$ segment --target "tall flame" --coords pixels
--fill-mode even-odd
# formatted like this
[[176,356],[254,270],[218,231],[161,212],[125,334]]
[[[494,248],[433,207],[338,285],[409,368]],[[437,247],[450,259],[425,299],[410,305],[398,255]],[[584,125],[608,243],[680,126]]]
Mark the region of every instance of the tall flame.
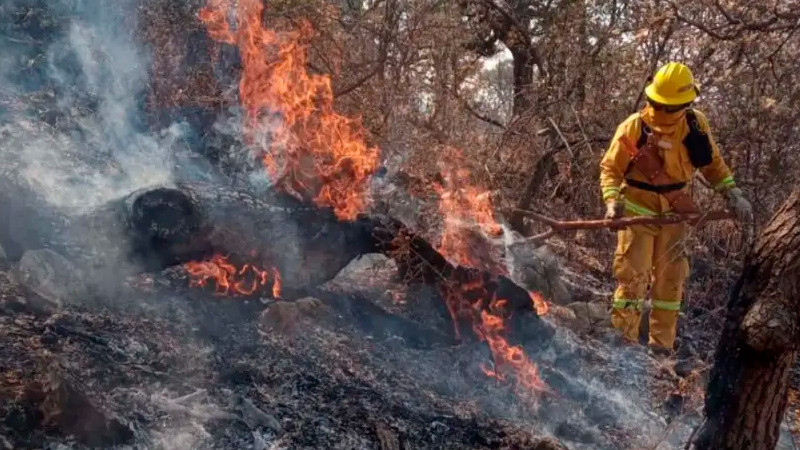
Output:
[[220,255],[215,255],[206,261],[190,262],[184,265],[190,278],[190,285],[197,287],[206,287],[213,281],[215,293],[219,295],[241,295],[248,296],[264,290],[270,290],[274,298],[281,298],[281,281],[280,274],[276,268],[269,270],[264,270],[252,264],[245,264],[239,267],[230,262],[227,257]]
[[[452,262],[461,265],[487,269],[496,275],[505,274],[507,270],[496,255],[480,250],[481,245],[472,239],[476,232],[492,238],[502,235],[503,231],[495,217],[490,191],[476,187],[470,181],[471,172],[464,167],[465,161],[460,151],[451,148],[443,159],[442,176],[444,184],[434,186],[440,198],[439,211],[443,219],[441,240],[438,250]],[[479,237],[479,241],[486,241]]]
[[[366,132],[360,121],[340,115],[334,109],[334,98],[330,76],[307,74],[309,38],[314,34],[309,24],[304,22],[298,30],[277,32],[263,26],[264,0],[208,0],[199,16],[214,40],[239,47],[242,64],[239,97],[246,115],[244,126],[246,142],[255,149],[275,186],[302,199],[311,199],[319,205],[331,207],[341,220],[352,220],[369,205],[368,187],[371,176],[379,162],[379,150],[366,144]],[[450,164],[444,174],[445,185],[439,187],[440,211],[445,221],[439,251],[456,264],[474,267],[487,267],[495,275],[505,274],[504,265],[476,250],[464,230],[473,226],[489,237],[498,237],[503,231],[495,218],[489,192],[477,188],[469,182],[470,172],[457,163]],[[474,331],[489,344],[496,367],[485,372],[496,379],[505,379],[504,370],[512,369],[519,386],[538,391],[546,388],[539,378],[535,365],[528,359],[521,347],[509,345],[504,337],[505,325],[502,317],[479,309],[489,300],[482,279],[456,288],[445,287],[445,297],[458,333],[458,319],[464,315],[472,317]],[[247,292],[264,284],[242,284],[241,271],[256,271],[258,281],[267,272],[253,266],[235,267],[221,257],[216,257],[209,262],[188,264],[187,268],[199,285],[215,280],[217,290]],[[275,271],[273,289],[280,289],[280,275]],[[494,307],[502,306],[504,300],[490,299]],[[229,21],[229,12],[234,12],[235,28]],[[530,299],[540,309],[535,296]]]
[[[368,189],[370,177],[379,163],[379,150],[366,144],[366,132],[360,121],[338,114],[334,109],[334,98],[330,76],[309,74],[307,70],[309,38],[313,33],[309,23],[303,23],[299,30],[278,32],[262,26],[263,0],[209,0],[198,16],[205,24],[211,37],[220,42],[238,46],[241,56],[242,72],[239,88],[239,96],[246,115],[244,127],[247,142],[256,149],[265,168],[276,186],[302,199],[311,199],[319,205],[331,207],[341,220],[351,220],[369,204]],[[230,25],[227,14],[235,10],[235,31]]]
[[[453,263],[466,266],[486,269],[495,276],[507,275],[507,268],[490,252],[481,252],[480,244],[471,239],[476,228],[486,237],[496,237],[504,232],[495,218],[490,193],[470,183],[471,172],[465,168],[459,151],[452,151],[450,156],[456,159],[455,163],[451,160],[443,171],[444,184],[436,188],[440,198],[439,210],[443,218],[442,235],[438,250]],[[527,356],[522,347],[510,345],[505,337],[506,329],[505,320],[500,312],[506,308],[506,299],[491,298],[483,279],[478,278],[469,282],[445,283],[442,290],[453,321],[456,335],[460,337],[459,319],[471,318],[473,331],[488,344],[494,361],[494,367],[481,366],[485,374],[500,381],[507,381],[506,371],[512,372],[518,388],[528,392],[541,392],[550,390],[540,378],[536,366]],[[539,294],[530,291],[531,305],[540,316],[547,313],[547,304]],[[484,308],[488,303],[489,311]]]

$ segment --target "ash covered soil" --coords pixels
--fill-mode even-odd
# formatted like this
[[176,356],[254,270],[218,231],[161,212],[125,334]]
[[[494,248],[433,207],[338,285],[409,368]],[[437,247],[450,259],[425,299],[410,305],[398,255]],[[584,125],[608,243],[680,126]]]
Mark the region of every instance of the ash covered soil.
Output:
[[[678,447],[690,430],[689,405],[664,403],[681,384],[672,370],[636,347],[619,347],[612,338],[579,337],[558,323],[561,308],[555,307],[549,319],[554,335],[520,338],[552,392],[532,394],[514,385],[487,377],[480,368],[492,360],[486,344],[467,338],[457,344],[448,340],[450,323],[437,298],[421,288],[409,288],[396,280],[391,263],[369,254],[342,271],[337,278],[301,299],[281,301],[220,297],[201,289],[190,289],[181,267],[129,278],[114,297],[65,302],[59,307],[16,282],[13,267],[0,273],[0,448],[71,448],[132,446],[136,448],[406,448],[607,448]],[[513,322],[521,329],[536,316]]]

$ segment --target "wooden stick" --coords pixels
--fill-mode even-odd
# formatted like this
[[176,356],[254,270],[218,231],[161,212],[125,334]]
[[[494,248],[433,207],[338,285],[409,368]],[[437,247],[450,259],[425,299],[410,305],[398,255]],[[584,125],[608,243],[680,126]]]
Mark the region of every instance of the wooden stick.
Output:
[[647,216],[625,217],[617,219],[601,219],[566,221],[560,221],[537,213],[532,211],[514,208],[514,211],[548,225],[557,231],[565,231],[587,229],[596,229],[609,228],[613,229],[622,228],[634,225],[664,225],[688,222],[693,225],[697,225],[704,222],[711,221],[731,219],[735,219],[735,214],[729,211],[711,211],[707,213],[695,214],[676,214],[660,216]]

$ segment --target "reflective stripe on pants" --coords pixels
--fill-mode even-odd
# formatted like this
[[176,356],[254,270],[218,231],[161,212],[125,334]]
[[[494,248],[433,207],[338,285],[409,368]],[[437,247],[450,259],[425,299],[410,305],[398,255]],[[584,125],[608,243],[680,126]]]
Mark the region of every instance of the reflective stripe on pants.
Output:
[[614,299],[612,303],[612,307],[616,309],[626,309],[641,310],[645,300],[618,299]]
[[630,299],[644,299],[650,285],[653,302],[653,309],[650,314],[650,344],[671,348],[674,343],[677,320],[683,295],[683,285],[689,271],[688,262],[684,250],[685,224],[658,226],[632,226],[618,232],[618,243],[614,258],[614,274],[617,281],[617,288],[614,295],[615,303],[611,313],[613,326],[621,330],[628,340],[638,341],[641,307],[629,308]]
[[672,300],[668,301],[664,300],[652,300],[652,305],[653,309],[656,309],[668,311],[679,311],[681,306],[681,300],[676,301]]

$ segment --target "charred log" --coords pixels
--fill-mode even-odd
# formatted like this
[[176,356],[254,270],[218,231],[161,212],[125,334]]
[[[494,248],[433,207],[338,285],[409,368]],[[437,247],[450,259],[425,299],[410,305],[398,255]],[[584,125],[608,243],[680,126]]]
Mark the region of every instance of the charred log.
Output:
[[487,272],[453,265],[426,240],[414,233],[399,221],[387,216],[362,216],[353,222],[340,222],[330,210],[305,206],[291,199],[276,196],[264,201],[228,188],[196,184],[182,184],[176,188],[151,190],[135,195],[127,201],[130,205],[128,224],[136,255],[150,264],[170,265],[188,261],[205,252],[219,252],[245,258],[254,258],[265,265],[274,265],[280,268],[287,287],[315,286],[330,279],[357,256],[367,253],[381,252],[397,261],[401,274],[406,281],[430,284],[480,285],[487,299],[498,297],[505,299],[515,309],[532,309],[529,293],[504,276],[497,277]]
[[[175,264],[197,258],[199,253],[221,253],[263,266],[271,265],[280,268],[286,290],[298,290],[319,285],[331,279],[355,257],[368,253],[382,253],[396,261],[401,275],[406,282],[433,285],[444,299],[453,317],[465,317],[466,322],[475,323],[475,315],[502,300],[505,309],[494,313],[514,316],[519,325],[516,339],[547,339],[553,334],[550,328],[537,321],[536,326],[528,325],[530,317],[537,318],[530,293],[508,278],[484,271],[452,264],[429,242],[413,232],[400,221],[381,214],[363,215],[353,222],[340,222],[330,210],[305,206],[293,200],[277,195],[266,200],[260,200],[235,190],[203,185],[181,185],[173,189],[160,189],[144,192],[129,200],[131,206],[129,230],[140,258],[150,263]],[[456,326],[456,336],[460,335],[460,326]],[[374,319],[385,315],[373,313]]]
[[773,449],[778,442],[779,430],[786,408],[791,366],[796,358],[798,347],[800,280],[800,191],[795,191],[770,221],[749,254],[743,272],[730,297],[725,326],[718,345],[706,397],[705,410],[706,420],[695,443],[695,449]]
[[[432,285],[444,299],[459,298],[459,302],[447,304],[452,315],[475,313],[479,309],[488,309],[492,302],[502,299],[506,313],[519,312],[515,317],[517,321],[536,316],[529,292],[508,278],[486,271],[451,264],[430,242],[413,232],[401,222],[384,214],[363,215],[353,222],[340,222],[330,210],[306,205],[282,194],[266,194],[258,198],[237,189],[213,184],[183,183],[173,187],[163,187],[139,191],[78,217],[63,215],[43,216],[50,210],[42,209],[38,214],[48,225],[46,233],[33,233],[38,238],[24,244],[32,249],[50,248],[72,260],[94,285],[110,286],[114,289],[120,277],[143,270],[153,271],[218,254],[228,255],[231,260],[280,269],[285,294],[307,295],[308,290],[331,279],[354,258],[367,253],[383,253],[397,262],[400,274],[406,282]],[[535,336],[550,336],[536,326]]]

